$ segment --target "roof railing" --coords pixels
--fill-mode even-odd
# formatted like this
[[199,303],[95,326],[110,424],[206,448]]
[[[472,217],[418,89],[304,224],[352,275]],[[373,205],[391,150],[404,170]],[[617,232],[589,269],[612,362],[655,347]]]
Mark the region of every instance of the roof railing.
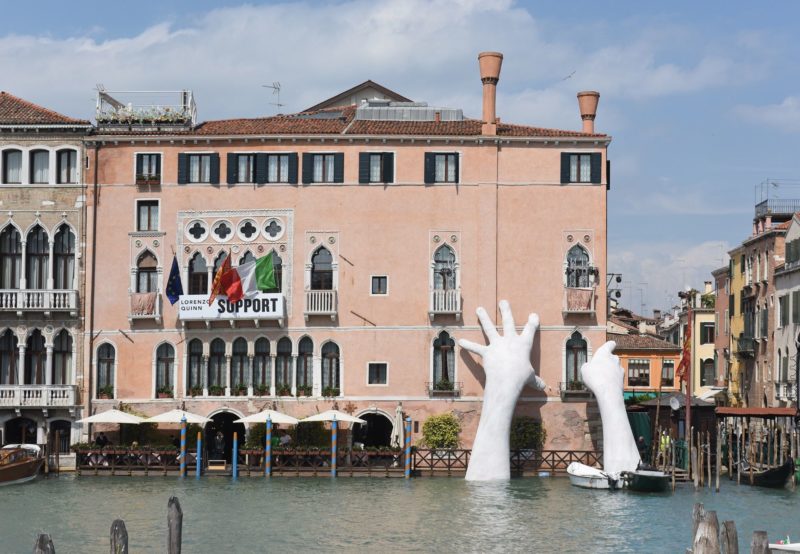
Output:
[[148,127],[191,128],[195,126],[197,117],[197,110],[192,91],[188,90],[172,91],[107,91],[99,85],[97,91],[96,120],[99,127]]

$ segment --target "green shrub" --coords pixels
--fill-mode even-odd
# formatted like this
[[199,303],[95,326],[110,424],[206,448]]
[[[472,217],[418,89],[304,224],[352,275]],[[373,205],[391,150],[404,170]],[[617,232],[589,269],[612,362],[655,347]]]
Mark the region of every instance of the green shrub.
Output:
[[251,427],[246,441],[243,448],[250,449],[264,449],[265,445],[266,429],[266,423],[261,423]]
[[299,425],[288,431],[292,439],[291,447],[302,448],[314,447],[325,448],[329,448],[331,443],[331,431],[325,428],[324,422],[312,422]]
[[429,448],[457,448],[459,445],[459,434],[461,430],[460,423],[456,416],[451,413],[445,413],[428,417],[423,425],[422,434],[423,436],[421,444]]
[[546,431],[540,421],[528,416],[516,416],[512,419],[510,437],[510,449],[515,450],[530,449],[537,450],[541,450],[546,440]]

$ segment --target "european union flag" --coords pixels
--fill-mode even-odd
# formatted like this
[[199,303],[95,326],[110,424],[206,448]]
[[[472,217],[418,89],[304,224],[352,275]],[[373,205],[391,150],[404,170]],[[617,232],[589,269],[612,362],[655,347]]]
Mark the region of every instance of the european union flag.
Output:
[[176,255],[174,256],[166,288],[166,294],[171,304],[174,305],[179,299],[179,298],[183,293],[182,283]]

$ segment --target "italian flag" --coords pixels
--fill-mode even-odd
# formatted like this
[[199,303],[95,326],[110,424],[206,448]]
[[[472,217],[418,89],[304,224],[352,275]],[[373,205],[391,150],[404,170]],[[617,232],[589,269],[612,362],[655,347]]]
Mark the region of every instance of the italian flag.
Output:
[[272,251],[266,256],[262,257],[253,262],[249,262],[229,270],[223,275],[221,284],[229,302],[236,302],[245,297],[250,297],[261,291],[277,288],[274,270]]

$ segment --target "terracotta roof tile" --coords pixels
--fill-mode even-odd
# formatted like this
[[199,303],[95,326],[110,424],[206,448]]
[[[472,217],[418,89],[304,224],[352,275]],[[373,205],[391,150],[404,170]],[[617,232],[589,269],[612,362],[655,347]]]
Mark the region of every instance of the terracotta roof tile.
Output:
[[[210,121],[202,123],[194,130],[194,134],[205,135],[245,135],[300,134],[341,134],[355,115],[355,106],[335,108],[328,108],[311,112],[303,112],[298,114],[246,119],[233,119]],[[341,114],[338,118],[335,114]]]
[[607,340],[612,340],[616,342],[616,353],[627,350],[668,350],[678,352],[682,351],[680,347],[674,344],[658,338],[647,335],[632,335],[608,333]]
[[15,96],[7,92],[0,91],[0,124],[13,125],[89,125],[89,121],[71,118]]

